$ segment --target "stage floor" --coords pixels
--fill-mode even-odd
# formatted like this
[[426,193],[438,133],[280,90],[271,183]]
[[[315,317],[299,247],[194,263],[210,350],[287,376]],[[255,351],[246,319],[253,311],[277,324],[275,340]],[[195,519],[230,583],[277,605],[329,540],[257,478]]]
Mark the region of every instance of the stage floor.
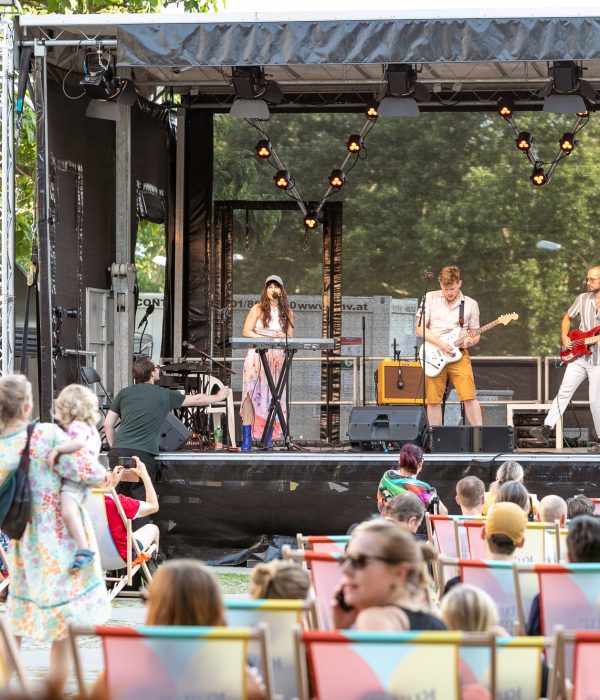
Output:
[[[328,450],[288,451],[274,449],[270,451],[232,452],[181,452],[160,454],[157,488],[161,509],[155,518],[162,531],[162,546],[169,556],[197,556],[213,563],[234,564],[258,556],[270,547],[278,548],[282,541],[289,541],[299,532],[306,534],[344,534],[350,525],[377,514],[376,492],[381,475],[397,463],[398,453],[337,451]],[[581,449],[554,450],[549,448],[497,454],[479,453],[448,453],[426,454],[424,468],[419,477],[436,488],[440,497],[451,513],[459,512],[455,499],[455,484],[464,476],[475,474],[487,485],[494,480],[498,465],[507,460],[518,460],[524,468],[526,488],[540,497],[554,492],[565,499],[579,493],[600,497],[600,456]]]

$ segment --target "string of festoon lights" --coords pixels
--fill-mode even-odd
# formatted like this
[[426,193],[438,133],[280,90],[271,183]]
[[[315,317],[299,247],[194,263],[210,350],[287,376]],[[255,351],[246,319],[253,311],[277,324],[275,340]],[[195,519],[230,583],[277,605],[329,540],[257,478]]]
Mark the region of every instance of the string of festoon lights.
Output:
[[534,147],[535,140],[530,132],[522,130],[518,125],[514,117],[514,108],[512,102],[505,98],[499,98],[497,110],[498,114],[510,125],[516,135],[515,142],[516,147],[525,155],[533,167],[529,180],[537,187],[541,187],[549,182],[558,164],[573,152],[579,143],[576,136],[586,125],[589,120],[589,111],[576,113],[574,122],[570,130],[561,136],[556,154],[551,161],[544,161],[539,158]]
[[348,181],[348,176],[359,160],[366,159],[367,155],[366,137],[373,127],[378,117],[377,107],[376,103],[369,103],[365,111],[365,121],[360,131],[349,136],[346,142],[346,154],[337,167],[332,170],[328,178],[328,184],[321,198],[315,202],[304,199],[299,192],[292,173],[283,163],[261,120],[253,119],[246,119],[247,123],[254,127],[261,136],[255,147],[255,153],[258,158],[267,162],[275,171],[273,178],[274,186],[296,201],[303,216],[304,230],[305,237],[304,241],[305,249],[308,244],[308,233],[317,229],[321,220],[321,211],[326,201],[332,196],[341,190]]

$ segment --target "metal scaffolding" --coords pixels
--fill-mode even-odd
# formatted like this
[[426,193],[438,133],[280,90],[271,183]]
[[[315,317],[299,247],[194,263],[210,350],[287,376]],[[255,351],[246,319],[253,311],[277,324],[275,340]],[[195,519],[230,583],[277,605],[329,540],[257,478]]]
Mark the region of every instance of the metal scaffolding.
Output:
[[1,83],[2,159],[1,165],[2,187],[1,197],[2,205],[2,224],[1,233],[2,243],[1,266],[1,304],[0,308],[1,320],[1,373],[5,375],[14,372],[15,336],[14,291],[15,241],[15,157],[14,124],[14,26],[11,21],[0,19],[1,70],[2,74]]

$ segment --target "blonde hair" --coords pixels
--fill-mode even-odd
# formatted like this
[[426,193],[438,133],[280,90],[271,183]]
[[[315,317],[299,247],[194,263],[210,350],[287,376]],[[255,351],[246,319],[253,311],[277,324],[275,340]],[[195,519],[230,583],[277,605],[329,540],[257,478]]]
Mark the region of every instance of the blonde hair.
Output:
[[56,400],[54,406],[54,414],[58,421],[65,427],[75,420],[85,422],[92,426],[96,426],[100,419],[98,408],[98,401],[96,395],[89,389],[79,384],[70,384],[61,391]]
[[146,625],[205,626],[226,626],[226,618],[221,593],[214,575],[204,564],[196,560],[181,560],[170,561],[159,567],[148,589],[148,604],[146,618]]
[[456,266],[445,266],[440,272],[438,278],[439,283],[444,287],[451,286],[459,282],[461,278],[460,275],[460,269]]
[[252,570],[250,578],[249,593],[250,597],[256,599],[260,598],[281,599],[306,599],[310,589],[310,579],[308,573],[298,565],[292,562],[283,562],[279,560],[274,560],[270,562],[258,564]]
[[8,423],[19,417],[23,409],[24,405],[28,400],[31,405],[32,399],[32,388],[30,383],[24,375],[15,374],[0,377],[0,429],[4,429]]
[[524,477],[524,471],[522,466],[517,462],[513,460],[507,460],[498,469],[496,476],[496,480],[489,486],[489,493],[492,498],[492,503],[497,498],[498,492],[502,485],[510,481],[514,481],[521,482]]
[[428,573],[427,564],[437,559],[437,553],[427,542],[417,542],[412,533],[398,523],[387,520],[380,519],[361,522],[352,533],[352,538],[359,533],[372,533],[380,536],[382,543],[382,549],[380,556],[407,567],[408,573],[404,583],[404,587],[409,597],[416,599],[429,589],[431,581]]
[[499,625],[499,619],[497,607],[490,595],[481,589],[471,585],[462,584],[454,586],[442,599],[441,606],[441,616],[449,630],[458,630],[466,632],[486,632]]

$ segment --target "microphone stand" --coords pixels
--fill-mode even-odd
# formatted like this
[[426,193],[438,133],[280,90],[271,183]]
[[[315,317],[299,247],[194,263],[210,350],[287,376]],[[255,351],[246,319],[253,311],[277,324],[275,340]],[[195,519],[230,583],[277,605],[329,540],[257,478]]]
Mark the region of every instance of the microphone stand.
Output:
[[[290,396],[289,387],[286,386],[286,412],[287,416],[286,425],[286,433],[284,436],[284,445],[287,450],[291,450],[292,448],[289,432],[290,406]],[[288,328],[290,327],[294,330],[294,326],[289,317],[285,308],[282,303],[281,307],[286,322],[285,327],[285,353],[288,358],[289,347],[288,342],[289,341]],[[280,294],[277,299],[278,303],[282,301]]]
[[146,331],[148,323],[148,316],[145,316],[143,320],[143,327],[140,336],[139,345],[139,349],[138,351],[141,356],[142,352],[143,337]]

